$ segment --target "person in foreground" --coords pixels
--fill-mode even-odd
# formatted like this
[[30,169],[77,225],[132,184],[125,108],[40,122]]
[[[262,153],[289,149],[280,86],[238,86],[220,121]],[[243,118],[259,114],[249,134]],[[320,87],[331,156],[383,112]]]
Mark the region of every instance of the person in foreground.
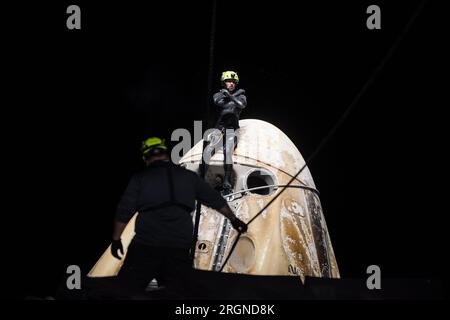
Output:
[[143,160],[147,166],[144,170],[133,175],[118,205],[114,226],[111,249],[112,255],[118,259],[122,259],[124,251],[120,237],[126,225],[135,213],[139,212],[135,225],[135,236],[128,248],[126,258],[118,275],[119,282],[133,292],[143,292],[151,280],[155,279],[166,287],[182,287],[187,274],[192,267],[192,261],[190,257],[190,251],[193,239],[193,220],[191,214],[195,207],[195,201],[199,201],[203,204],[216,210],[229,219],[232,225],[238,232],[243,233],[247,231],[247,225],[236,217],[222,196],[210,186],[195,173],[174,164],[170,161],[169,153],[163,139],[152,137],[145,140],[142,145]]

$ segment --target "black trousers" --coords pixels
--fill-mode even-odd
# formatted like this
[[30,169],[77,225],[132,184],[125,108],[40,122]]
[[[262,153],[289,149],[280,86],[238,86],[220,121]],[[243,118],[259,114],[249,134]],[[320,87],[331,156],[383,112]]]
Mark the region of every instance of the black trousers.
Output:
[[153,278],[157,279],[159,285],[163,284],[169,289],[182,292],[187,291],[186,284],[188,275],[192,268],[192,261],[189,254],[189,248],[153,247],[137,242],[133,240],[130,244],[125,261],[118,275],[118,279],[121,285],[125,287],[128,291],[143,292]]
[[206,174],[208,169],[210,158],[215,154],[216,148],[218,148],[220,142],[222,142],[222,145],[224,157],[224,175],[223,186],[227,188],[232,188],[232,183],[233,160],[232,156],[235,149],[237,145],[237,137],[234,128],[226,128],[224,127],[220,130],[218,129],[212,132],[208,137],[208,143],[204,151],[205,159],[204,169]]

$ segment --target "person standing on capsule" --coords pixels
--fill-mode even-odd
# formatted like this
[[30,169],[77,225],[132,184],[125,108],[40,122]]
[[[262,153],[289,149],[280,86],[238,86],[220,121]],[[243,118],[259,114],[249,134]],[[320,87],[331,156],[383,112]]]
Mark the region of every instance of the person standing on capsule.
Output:
[[234,71],[224,71],[221,76],[221,83],[223,87],[221,90],[213,95],[214,104],[218,107],[218,119],[215,126],[216,129],[207,138],[207,145],[204,152],[206,157],[205,172],[206,173],[210,158],[213,156],[218,144],[223,141],[224,164],[223,195],[232,193],[231,177],[233,168],[233,162],[232,155],[237,143],[237,138],[235,132],[239,127],[239,120],[241,112],[247,105],[247,100],[244,89],[236,89],[239,82],[238,74]]

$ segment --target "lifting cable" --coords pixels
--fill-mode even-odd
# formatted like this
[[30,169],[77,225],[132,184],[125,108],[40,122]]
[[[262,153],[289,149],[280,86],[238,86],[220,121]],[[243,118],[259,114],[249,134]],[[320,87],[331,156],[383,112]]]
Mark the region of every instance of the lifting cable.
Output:
[[[207,90],[206,109],[204,122],[206,127],[210,128],[210,98],[212,90],[212,86],[214,63],[214,47],[215,39],[216,17],[217,1],[213,0],[212,7],[210,36],[209,53],[208,78]],[[191,255],[192,266],[194,267],[196,246],[198,239],[198,232],[200,219],[201,209],[201,204],[198,200],[197,202],[195,214],[195,219],[193,237],[193,241],[190,253]],[[202,155],[200,158],[199,168],[200,170],[200,176],[203,180],[205,177],[205,167],[203,161],[203,153],[205,149],[207,143],[203,139]]]

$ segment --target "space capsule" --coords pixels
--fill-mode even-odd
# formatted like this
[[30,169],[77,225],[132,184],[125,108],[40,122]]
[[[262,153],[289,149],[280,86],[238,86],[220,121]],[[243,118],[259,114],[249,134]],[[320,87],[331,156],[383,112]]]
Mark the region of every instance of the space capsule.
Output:
[[[252,119],[245,119],[239,121],[240,127],[236,132],[238,143],[233,154],[233,193],[227,197],[228,203],[236,215],[246,223],[265,207],[265,210],[249,224],[247,233],[241,235],[227,263],[223,265],[238,234],[224,216],[210,208],[202,205],[194,265],[196,269],[217,271],[223,268],[223,272],[257,275],[285,275],[298,276],[303,282],[305,276],[335,278],[339,278],[339,271],[322,210],[320,199],[309,169],[305,168],[291,184],[282,191],[291,179],[305,164],[303,157],[289,138],[279,129],[268,122]],[[124,260],[115,259],[108,248],[87,276],[96,277],[117,275]],[[223,177],[223,153],[220,148],[210,160],[205,179],[211,186],[219,188]],[[179,162],[181,166],[198,173],[201,161],[203,141],[199,141]],[[125,252],[134,235],[135,215],[122,234],[122,240]],[[266,208],[266,206],[275,196],[277,198]]]
[[[255,219],[249,224],[247,233],[241,235],[236,246],[222,271],[227,272],[257,275],[289,275],[298,276],[303,280],[305,276],[339,278],[339,272],[317,191],[309,169],[305,168],[295,180]],[[233,154],[233,193],[228,202],[235,214],[244,222],[248,222],[274,198],[297,172],[304,166],[305,162],[301,154],[289,138],[279,129],[267,122],[253,119],[240,120],[240,127],[237,131],[238,143]],[[211,208],[202,205],[195,259],[195,268],[205,270],[220,270],[238,233],[231,226],[228,220]],[[223,172],[223,153],[219,149],[210,161],[205,180],[214,187],[220,183]],[[179,164],[198,173],[202,149],[202,142],[198,142],[181,160]]]

